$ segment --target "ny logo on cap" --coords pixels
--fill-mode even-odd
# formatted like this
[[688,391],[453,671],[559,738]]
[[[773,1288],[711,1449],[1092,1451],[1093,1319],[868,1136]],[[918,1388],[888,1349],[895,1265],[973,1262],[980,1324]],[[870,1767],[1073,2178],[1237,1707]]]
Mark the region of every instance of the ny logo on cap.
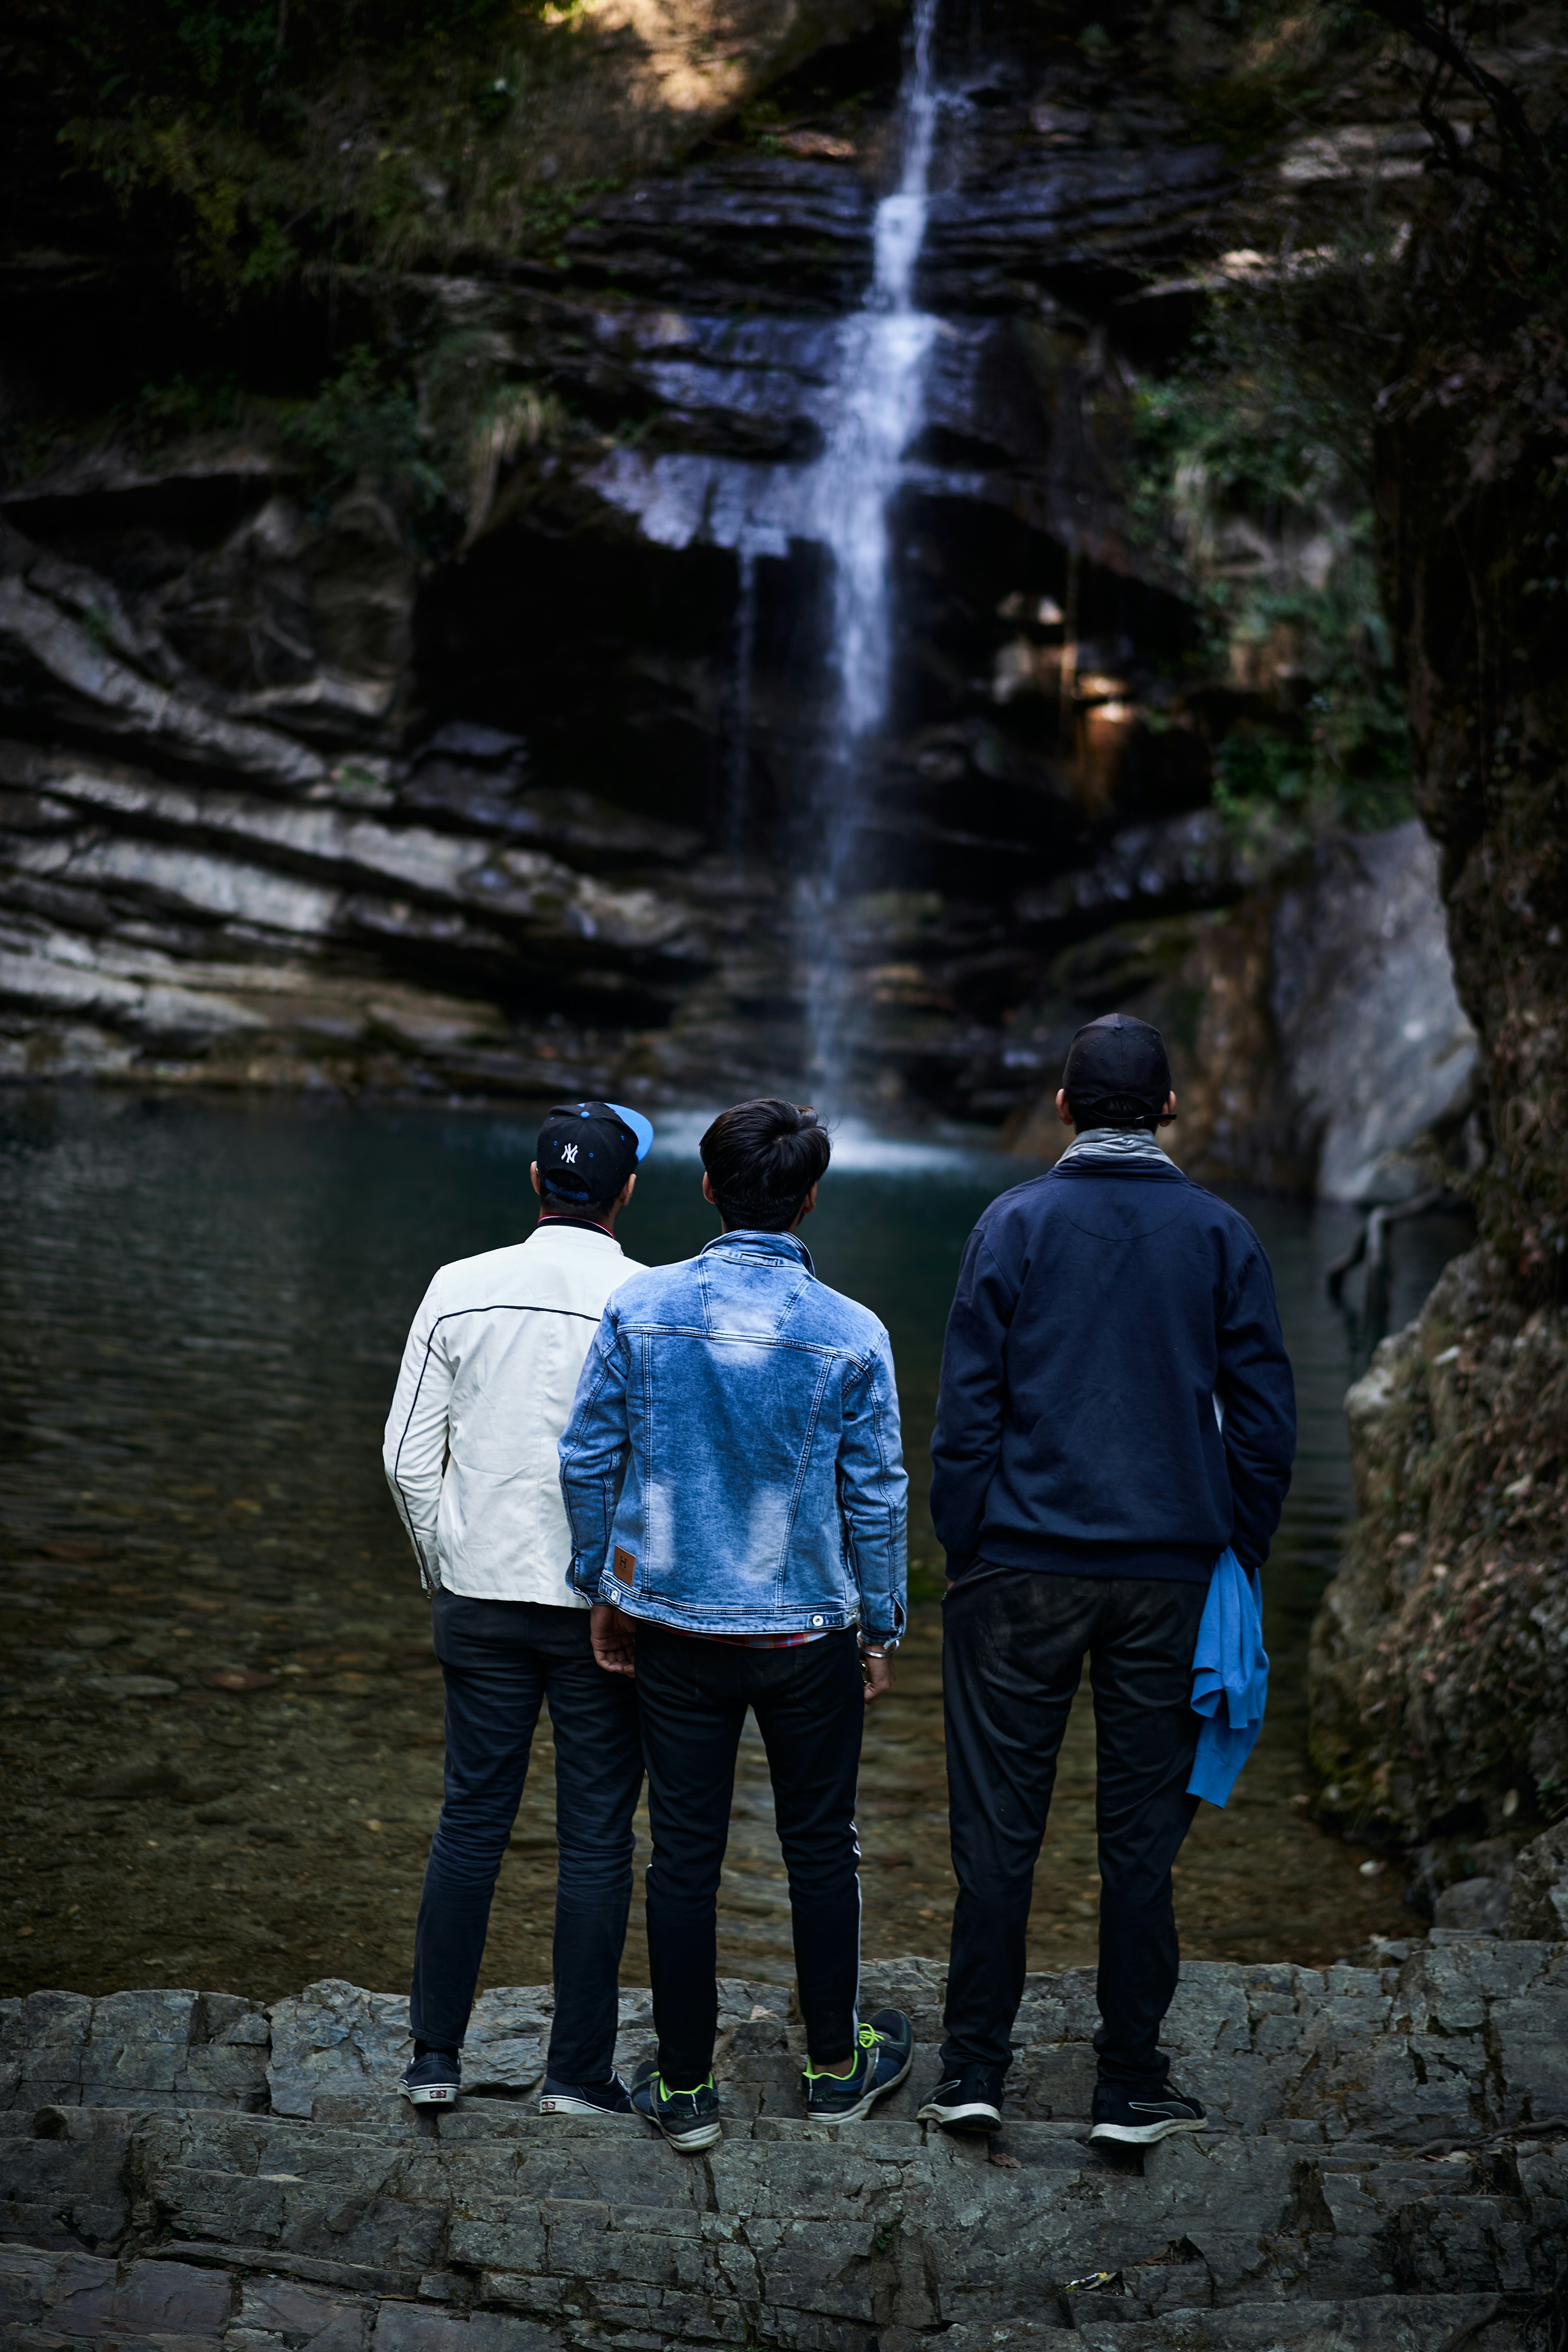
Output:
[[562,1157],[563,1163],[570,1165],[574,1165],[577,1158],[578,1147],[574,1142],[563,1147]]

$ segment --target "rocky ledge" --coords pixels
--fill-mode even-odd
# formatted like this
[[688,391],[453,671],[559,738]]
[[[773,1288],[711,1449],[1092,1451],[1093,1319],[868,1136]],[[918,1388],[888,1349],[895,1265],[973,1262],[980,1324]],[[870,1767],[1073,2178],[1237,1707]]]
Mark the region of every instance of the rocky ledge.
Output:
[[[801,2347],[801,2352],[912,2352],[920,2340],[1126,2352],[1524,2351],[1561,2325],[1568,2204],[1568,1948],[1437,1930],[1429,1940],[1378,1947],[1369,1966],[1189,1965],[1168,2024],[1180,2077],[1207,2101],[1215,2128],[1115,2161],[1086,2144],[1095,2011],[1089,1971],[1029,1978],[1004,2131],[990,2142],[956,2142],[914,2119],[936,2071],[942,1971],[920,1958],[869,1966],[863,1999],[907,2007],[921,2038],[914,2075],[868,2124],[829,2128],[801,2120],[796,2072],[802,2042],[784,1986],[724,1982],[718,2073],[728,2106],[724,2142],[702,2159],[681,2158],[634,2122],[544,2122],[532,2108],[551,1996],[541,1987],[487,1993],[468,2046],[469,2096],[449,2116],[411,2111],[395,2095],[405,2004],[334,1980],[264,2009],[236,1996],[145,1990],[96,2000],[54,1991],[0,2005],[0,2334],[21,2352],[111,2339],[121,2351],[551,2352],[605,2344],[639,2352],[679,2343]],[[623,1996],[621,2058],[647,2047],[647,1994]]]

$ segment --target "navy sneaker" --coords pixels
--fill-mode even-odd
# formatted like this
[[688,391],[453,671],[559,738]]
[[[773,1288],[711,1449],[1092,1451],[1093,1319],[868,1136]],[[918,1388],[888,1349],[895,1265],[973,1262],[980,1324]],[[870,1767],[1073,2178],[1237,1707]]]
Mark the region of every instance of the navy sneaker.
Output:
[[941,2081],[917,2113],[919,2121],[937,2123],[950,2131],[992,2133],[1000,2129],[1002,2117],[1001,2077],[995,2069],[972,2063]]
[[663,2083],[656,2060],[647,2060],[640,2066],[629,2097],[632,2108],[659,2129],[672,2146],[684,2152],[694,2152],[713,2145],[721,2137],[721,2104],[711,2078],[691,2090],[671,2089]]
[[915,2040],[909,2019],[895,2008],[879,2011],[859,2029],[854,2065],[846,2076],[814,2071],[807,2063],[802,2076],[808,2118],[847,2124],[865,2118],[878,2100],[894,2090],[906,2079],[912,2063]]
[[633,2111],[629,2088],[617,2073],[607,2083],[592,2084],[569,2084],[546,2074],[539,2097],[538,2111],[542,2116],[593,2116],[626,2115]]
[[455,2104],[460,2093],[460,2066],[458,2058],[442,2051],[429,2050],[413,2060],[403,2074],[400,2094],[413,2104],[437,2105]]
[[1151,2145],[1173,2133],[1203,2131],[1210,2127],[1201,2104],[1176,2092],[1170,2086],[1152,2098],[1136,2098],[1120,2085],[1100,2083],[1096,2085],[1092,2103],[1090,2141],[1142,2147]]

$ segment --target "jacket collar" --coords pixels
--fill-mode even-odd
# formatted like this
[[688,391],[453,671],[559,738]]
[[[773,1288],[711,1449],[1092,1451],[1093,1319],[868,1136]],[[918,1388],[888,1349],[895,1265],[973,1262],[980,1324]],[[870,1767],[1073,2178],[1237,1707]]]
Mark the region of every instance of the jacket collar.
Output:
[[756,1229],[733,1229],[716,1237],[705,1245],[700,1255],[715,1252],[734,1253],[752,1257],[763,1254],[794,1258],[815,1278],[815,1269],[809,1251],[797,1235]]
[[596,1247],[607,1246],[623,1255],[621,1244],[616,1237],[602,1227],[584,1221],[550,1219],[537,1224],[526,1239],[525,1245],[556,1242],[574,1248],[581,1246]]

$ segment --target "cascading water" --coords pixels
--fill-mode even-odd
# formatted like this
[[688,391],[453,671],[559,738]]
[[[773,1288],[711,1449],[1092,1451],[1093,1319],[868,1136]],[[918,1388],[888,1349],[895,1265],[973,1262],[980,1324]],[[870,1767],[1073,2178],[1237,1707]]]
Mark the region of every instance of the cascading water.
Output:
[[904,455],[920,426],[924,363],[937,332],[937,320],[912,305],[914,275],[925,233],[938,106],[931,58],[937,0],[915,0],[910,56],[900,94],[901,167],[899,187],[878,205],[874,224],[874,272],[865,306],[843,329],[823,452],[813,468],[805,502],[809,529],[833,555],[830,730],[812,797],[813,841],[797,899],[797,937],[805,976],[812,1082],[830,1103],[844,1095],[852,1015],[845,935],[853,856],[862,812],[867,764],[888,707],[892,645],[889,519]]

